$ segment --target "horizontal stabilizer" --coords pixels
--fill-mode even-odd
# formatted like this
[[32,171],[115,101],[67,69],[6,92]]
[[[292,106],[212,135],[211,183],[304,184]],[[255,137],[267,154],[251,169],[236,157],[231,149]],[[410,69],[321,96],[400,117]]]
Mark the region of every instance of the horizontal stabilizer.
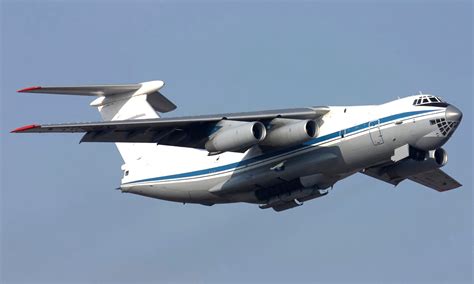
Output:
[[[176,105],[160,93],[159,90],[164,86],[164,82],[159,80],[135,84],[109,85],[96,85],[74,86],[52,86],[46,87],[38,86],[21,89],[17,92],[24,93],[41,93],[50,94],[69,95],[92,96],[109,98],[113,96],[120,95],[127,97],[133,97],[141,95],[147,95],[147,101],[156,111],[164,113],[171,111],[177,108]],[[93,101],[94,106],[97,102],[101,103],[110,102],[106,100]]]
[[41,93],[52,94],[69,95],[92,96],[107,96],[126,93],[138,91],[141,87],[141,84],[128,84],[126,85],[100,85],[78,86],[72,86],[50,87],[42,87],[40,86],[25,88],[17,91],[23,93]]

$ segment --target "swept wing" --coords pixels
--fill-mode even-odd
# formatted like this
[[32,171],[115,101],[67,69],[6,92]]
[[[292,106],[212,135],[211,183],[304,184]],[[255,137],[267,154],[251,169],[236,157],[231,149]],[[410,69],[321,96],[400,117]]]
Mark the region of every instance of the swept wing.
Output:
[[131,142],[156,143],[160,144],[186,147],[203,148],[206,140],[215,127],[216,123],[222,120],[249,121],[258,121],[266,123],[275,118],[306,119],[316,119],[323,115],[330,110],[326,107],[314,107],[310,108],[300,108],[237,113],[228,113],[212,115],[192,116],[152,119],[141,119],[112,121],[77,123],[53,124],[39,125],[35,124],[17,128],[11,132],[32,133],[85,133],[80,142]]
[[[460,187],[461,185],[460,183],[440,169],[435,169],[433,170],[414,175],[406,178],[410,180],[435,190],[441,192],[454,189]],[[385,167],[373,167],[361,172],[362,173],[372,177],[391,184],[396,186],[405,179],[405,178],[392,178],[382,169]]]

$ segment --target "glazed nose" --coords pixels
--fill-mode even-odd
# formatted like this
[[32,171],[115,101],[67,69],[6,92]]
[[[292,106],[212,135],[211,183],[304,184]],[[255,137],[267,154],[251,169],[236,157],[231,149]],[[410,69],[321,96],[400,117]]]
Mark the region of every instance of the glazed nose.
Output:
[[459,109],[452,105],[448,105],[446,108],[445,112],[446,120],[451,121],[460,122],[462,118],[463,114],[462,113]]

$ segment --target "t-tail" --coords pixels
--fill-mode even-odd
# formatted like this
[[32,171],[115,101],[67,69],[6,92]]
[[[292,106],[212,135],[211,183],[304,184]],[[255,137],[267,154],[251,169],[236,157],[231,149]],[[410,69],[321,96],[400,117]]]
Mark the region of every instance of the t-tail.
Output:
[[[165,113],[176,109],[176,105],[169,100],[159,92],[164,85],[164,81],[150,81],[137,84],[117,85],[100,85],[78,86],[46,87],[33,87],[20,90],[17,92],[34,93],[41,93],[67,95],[94,96],[98,97],[89,105],[99,108],[98,109],[104,121],[109,121],[129,120],[138,119],[154,119],[159,118],[158,112]],[[125,163],[132,163],[151,150],[156,145],[145,143],[116,143],[118,149]]]

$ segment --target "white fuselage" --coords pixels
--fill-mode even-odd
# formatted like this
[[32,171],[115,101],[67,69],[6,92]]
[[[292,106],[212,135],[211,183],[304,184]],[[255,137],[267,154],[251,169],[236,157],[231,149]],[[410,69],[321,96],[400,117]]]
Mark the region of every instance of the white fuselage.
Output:
[[246,202],[257,203],[262,202],[255,193],[260,189],[269,188],[281,181],[297,181],[304,186],[315,186],[323,189],[331,186],[339,180],[368,167],[380,164],[390,159],[397,147],[407,144],[430,150],[438,148],[446,142],[450,135],[443,135],[436,126],[431,124],[430,120],[445,117],[445,108],[437,106],[416,106],[412,104],[415,96],[396,100],[381,105],[337,107],[330,107],[330,111],[322,117],[318,136],[302,145],[262,153],[257,145],[244,153],[226,152],[221,154],[209,156],[205,150],[156,145],[133,162],[123,165],[124,174],[121,187],[122,191],[171,201],[207,204],[237,202]]

